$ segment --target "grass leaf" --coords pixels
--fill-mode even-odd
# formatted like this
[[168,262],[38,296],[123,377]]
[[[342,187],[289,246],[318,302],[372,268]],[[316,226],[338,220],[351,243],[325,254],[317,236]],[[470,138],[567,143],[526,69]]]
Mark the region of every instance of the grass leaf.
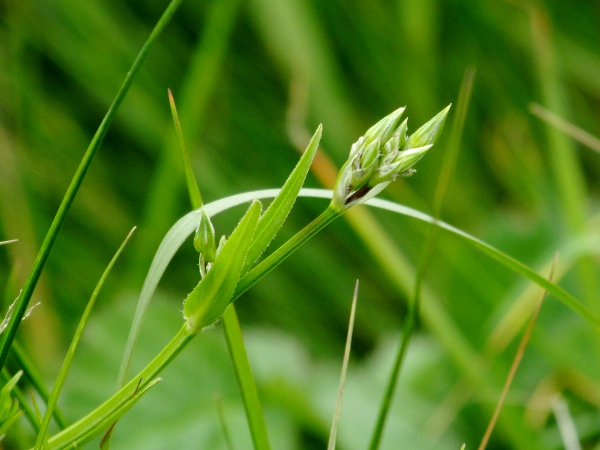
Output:
[[133,63],[115,98],[88,147],[55,216],[43,242],[34,264],[19,298],[16,307],[0,344],[0,367],[4,366],[7,356],[17,330],[24,315],[51,250],[73,201],[97,151],[100,146],[117,111],[129,89],[135,77],[153,44],[164,29],[179,6],[182,0],[172,0],[164,12],[141,49]]
[[134,227],[127,236],[109,263],[97,284],[83,313],[77,328],[73,337],[49,398],[44,416],[38,434],[36,444],[36,448],[41,448],[44,442],[51,418],[72,362],[85,328],[91,315],[92,310],[95,304],[97,297],[114,265],[131,237],[136,228]]

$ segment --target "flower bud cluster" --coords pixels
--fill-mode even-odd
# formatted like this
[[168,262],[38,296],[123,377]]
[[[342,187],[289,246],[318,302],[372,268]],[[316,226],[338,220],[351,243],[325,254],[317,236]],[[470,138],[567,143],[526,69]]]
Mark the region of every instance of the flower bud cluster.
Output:
[[332,205],[339,209],[345,209],[353,205],[363,202],[377,194],[398,177],[410,175],[416,171],[412,167],[433,145],[441,133],[450,106],[448,106],[410,136],[407,135],[407,119],[400,121],[405,108],[400,108],[384,118],[370,128],[351,148],[349,158],[340,171],[334,189]]

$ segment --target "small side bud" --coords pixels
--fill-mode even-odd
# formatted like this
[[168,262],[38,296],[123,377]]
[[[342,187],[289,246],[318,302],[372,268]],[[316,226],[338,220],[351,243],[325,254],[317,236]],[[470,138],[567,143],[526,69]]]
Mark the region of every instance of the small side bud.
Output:
[[195,249],[202,255],[205,262],[208,263],[214,262],[216,255],[215,232],[214,228],[210,219],[203,207],[201,212],[201,216],[193,241]]

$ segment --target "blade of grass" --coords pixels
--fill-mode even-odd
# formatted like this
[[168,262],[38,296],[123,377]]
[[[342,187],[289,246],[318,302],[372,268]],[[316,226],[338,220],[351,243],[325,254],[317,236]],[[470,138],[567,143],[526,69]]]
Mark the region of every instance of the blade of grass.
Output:
[[133,63],[122,85],[87,149],[62,201],[42,244],[33,267],[28,277],[6,331],[0,344],[0,367],[4,367],[8,353],[14,339],[17,330],[24,315],[51,250],[73,201],[92,161],[104,138],[117,110],[122,102],[151,47],[168,23],[183,0],[172,0],[155,26]]
[[223,325],[226,338],[227,347],[233,364],[236,376],[241,393],[245,411],[253,443],[255,449],[270,449],[270,444],[265,419],[260,400],[255,379],[248,358],[239,321],[233,304],[231,304],[225,312],[223,316]]
[[[29,381],[44,401],[48,405],[49,395],[41,376],[38,371],[17,340],[14,340],[11,349],[12,353],[19,366],[23,370],[25,378]],[[59,409],[55,407],[53,412],[53,416],[56,422],[61,429],[64,429],[66,425],[63,415],[60,413]]]
[[[541,276],[527,266],[477,238],[453,226],[414,209],[386,200],[375,198],[369,200],[366,204],[370,206],[413,218],[424,222],[433,223],[440,228],[464,240],[479,250],[485,253],[512,271],[526,278],[544,288],[551,294],[579,315],[595,328],[600,329],[600,320],[591,313],[589,309],[562,288]],[[151,297],[163,273],[176,252],[195,229],[201,214],[200,210],[195,210],[185,215],[176,222],[165,236],[156,253],[150,268],[140,296],[140,301],[147,302]],[[259,199],[272,198],[279,193],[279,189],[268,189],[266,190],[252,191],[228,197],[206,204],[204,207],[210,217],[232,207],[242,204],[252,199]],[[333,191],[322,189],[314,189],[304,188],[299,193],[300,197],[331,199]],[[438,314],[430,318],[441,323],[446,320]],[[465,360],[465,364],[472,366],[477,358],[473,353],[473,360]],[[436,314],[432,309],[428,314]],[[449,340],[457,337],[448,336]],[[459,354],[467,355],[462,350]]]
[[126,245],[135,230],[135,226],[129,233],[109,263],[97,284],[83,313],[70,345],[50,395],[43,420],[39,431],[37,437],[35,448],[40,449],[45,441],[47,432],[54,409],[57,403],[73,359],[86,326],[90,317],[97,298],[109,274]]
[[336,445],[337,434],[341,412],[342,401],[344,392],[351,347],[355,317],[356,308],[358,296],[359,281],[357,279],[355,287],[351,309],[346,342],[338,391],[338,397],[334,414],[331,427],[327,450],[334,450]]
[[[427,230],[415,276],[415,282],[406,322],[402,332],[397,355],[390,373],[388,383],[380,408],[370,444],[370,449],[375,450],[380,447],[384,427],[395,392],[402,365],[415,328],[420,310],[423,281],[434,250],[438,227],[432,222]],[[434,197],[434,220],[437,221],[447,189],[457,158],[474,81],[475,70],[471,68],[465,72],[459,95],[456,115],[449,140],[449,149],[444,154],[444,158]]]
[[[499,399],[491,419],[479,445],[478,450],[484,450],[487,446],[488,442],[508,393],[508,391],[511,385],[530,338],[533,328],[539,314],[546,292],[544,289],[540,295],[536,308],[523,335],[516,353]],[[555,255],[554,261],[548,280],[552,281],[557,261],[557,255]]]
[[[39,430],[39,423],[37,420],[35,413],[29,403],[29,401],[18,386],[13,386],[12,393],[19,404],[23,411],[25,416],[32,427],[34,431]],[[6,385],[12,378],[5,367],[0,373],[1,380]]]
[[580,128],[567,121],[561,117],[553,113],[547,109],[536,103],[531,103],[529,106],[529,111],[536,116],[545,122],[566,134],[575,140],[595,151],[600,153],[600,139],[599,139]]

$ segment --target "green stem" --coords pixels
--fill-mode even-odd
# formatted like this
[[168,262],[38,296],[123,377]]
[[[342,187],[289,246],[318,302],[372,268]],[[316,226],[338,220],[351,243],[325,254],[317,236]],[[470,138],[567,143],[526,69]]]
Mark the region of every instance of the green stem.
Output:
[[[61,432],[49,439],[50,449],[61,449],[66,447],[95,428],[102,422],[103,418],[109,415],[131,396],[135,391],[141,389],[145,386],[164,369],[191,340],[196,335],[189,332],[185,323],[177,334],[157,356],[135,377],[115,394],[92,412]],[[253,269],[238,282],[238,286],[232,298],[234,301],[313,236],[343,213],[343,211],[330,207]],[[256,448],[270,448],[264,446]]]
[[195,335],[189,333],[185,323],[175,336],[165,347],[142,371],[110,398],[89,414],[54,436],[49,441],[50,449],[60,449],[65,448],[82,436],[86,434],[97,426],[98,423],[102,422],[103,418],[109,415],[123,403],[127,401],[136,390],[140,390],[154,379],[179,353],[191,340]]
[[270,446],[266,425],[264,418],[255,380],[251,369],[243,339],[241,328],[233,304],[225,312],[223,316],[223,327],[228,349],[231,357],[242,396],[244,406],[253,443],[255,449],[268,450]]
[[87,149],[56,214],[43,242],[34,264],[19,298],[14,312],[11,318],[0,345],[0,367],[4,367],[5,362],[19,325],[26,312],[28,305],[54,243],[74,199],[92,161],[104,138],[117,110],[122,102],[151,47],[163,30],[183,0],[172,0],[159,20],[137,56],[115,98]]
[[300,231],[263,261],[256,266],[243,277],[239,281],[231,301],[235,300],[248,290],[301,246],[312,237],[334,220],[343,214],[344,210],[340,210],[330,206],[314,220]]

